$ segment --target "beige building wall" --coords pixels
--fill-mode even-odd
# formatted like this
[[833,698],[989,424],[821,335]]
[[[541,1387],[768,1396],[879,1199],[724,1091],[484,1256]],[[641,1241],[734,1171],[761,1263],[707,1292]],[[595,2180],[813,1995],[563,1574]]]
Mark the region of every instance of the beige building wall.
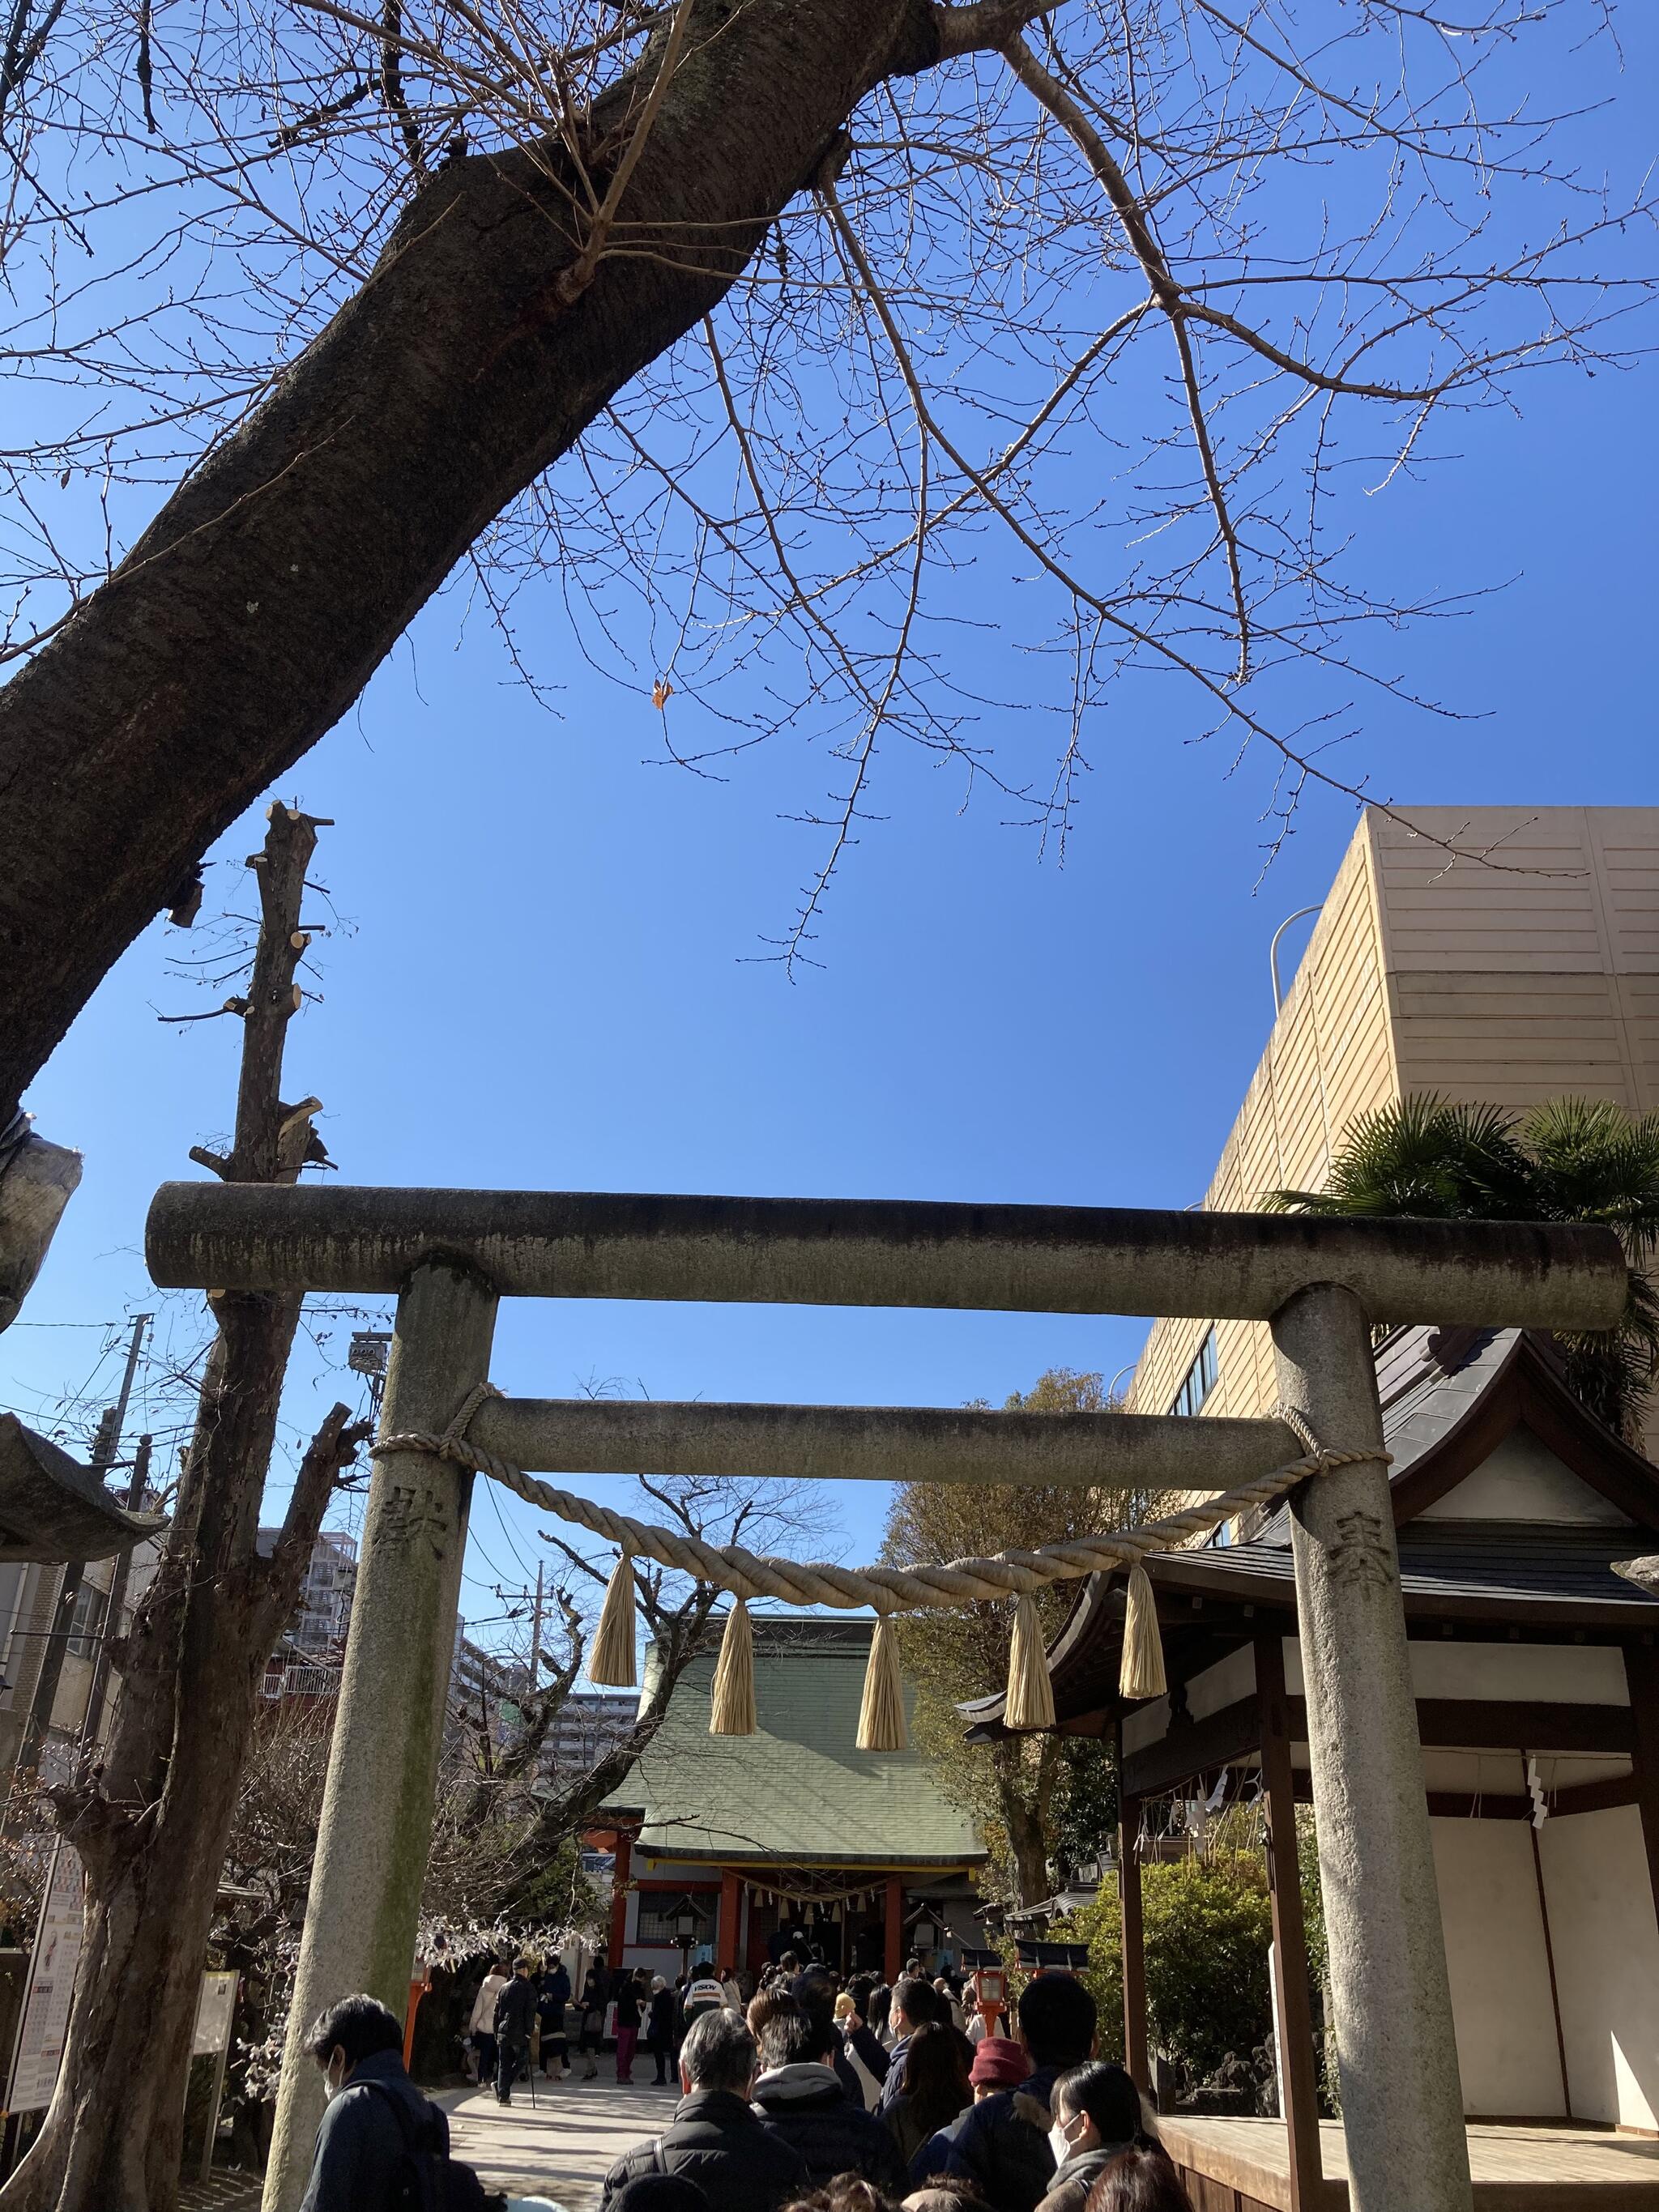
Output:
[[[1613,1098],[1634,1112],[1659,1109],[1659,808],[1403,808],[1424,836],[1371,809],[1361,817],[1202,1202],[1213,1210],[1252,1210],[1274,1188],[1318,1188],[1346,1126],[1363,1111],[1413,1091],[1519,1107],[1568,1093]],[[1217,1379],[1203,1412],[1249,1416],[1267,1411],[1276,1397],[1266,1326],[1223,1322],[1217,1326]],[[1128,1400],[1135,1411],[1169,1412],[1207,1332],[1204,1322],[1158,1320],[1152,1328]]]

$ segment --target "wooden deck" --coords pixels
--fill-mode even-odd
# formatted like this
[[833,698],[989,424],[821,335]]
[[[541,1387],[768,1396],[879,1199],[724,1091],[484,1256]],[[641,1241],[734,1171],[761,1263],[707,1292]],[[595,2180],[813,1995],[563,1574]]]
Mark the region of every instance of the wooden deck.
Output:
[[[1476,2212],[1659,2212],[1659,2140],[1589,2127],[1471,2123],[1468,2131]],[[1287,2130],[1279,2120],[1170,2118],[1159,2122],[1159,2132],[1182,2173],[1197,2212],[1291,2212],[1290,2164]],[[1346,2212],[1348,2198],[1345,2142],[1339,2122],[1320,2124],[1325,2184],[1321,2212]]]

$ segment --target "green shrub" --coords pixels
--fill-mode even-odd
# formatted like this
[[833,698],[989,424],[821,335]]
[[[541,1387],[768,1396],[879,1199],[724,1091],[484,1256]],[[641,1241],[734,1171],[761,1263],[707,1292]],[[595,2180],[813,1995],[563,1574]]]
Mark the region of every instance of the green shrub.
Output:
[[[1255,1854],[1217,1853],[1211,1860],[1147,1864],[1142,1869],[1142,1894],[1150,2039],[1154,2046],[1188,2065],[1200,2081],[1212,2074],[1230,2051],[1245,2057],[1269,2033],[1272,2024],[1268,1958],[1273,1923],[1263,1863]],[[1118,1899],[1112,1892],[1074,1916],[1055,1938],[1088,1943],[1091,1960],[1083,1975],[1099,2008],[1101,2055],[1121,2060],[1123,2054],[1121,1937]]]

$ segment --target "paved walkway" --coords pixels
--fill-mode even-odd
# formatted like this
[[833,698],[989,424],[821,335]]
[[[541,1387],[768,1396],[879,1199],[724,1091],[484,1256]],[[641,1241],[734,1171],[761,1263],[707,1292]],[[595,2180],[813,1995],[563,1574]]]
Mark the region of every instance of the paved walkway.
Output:
[[550,2197],[570,2212],[595,2212],[605,2173],[619,2155],[635,2142],[661,2131],[672,2118],[678,2091],[648,2087],[652,2067],[647,2059],[632,2087],[616,2085],[608,2053],[599,2078],[586,2082],[576,2075],[556,2086],[538,2077],[533,2110],[526,2084],[517,2086],[511,2107],[501,2108],[489,2089],[457,2089],[437,2092],[437,2100],[451,2114],[452,2154],[477,2168],[487,2189]]

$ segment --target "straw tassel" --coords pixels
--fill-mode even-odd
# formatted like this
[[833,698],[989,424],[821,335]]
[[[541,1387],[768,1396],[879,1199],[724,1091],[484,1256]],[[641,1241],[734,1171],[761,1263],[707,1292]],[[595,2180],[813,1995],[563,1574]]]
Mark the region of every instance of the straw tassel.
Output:
[[757,1730],[752,1631],[745,1601],[736,1599],[728,1615],[714,1676],[709,1733],[725,1735],[754,1735]]
[[632,1554],[624,1545],[608,1583],[588,1664],[589,1680],[601,1686],[633,1688],[637,1686]]
[[1003,1719],[1010,1729],[1042,1729],[1054,1725],[1055,1711],[1040,1616],[1030,1594],[1019,1596],[1016,1606],[1010,1652],[1009,1678]]
[[867,1752],[902,1752],[909,1748],[902,1694],[896,1634],[890,1617],[882,1613],[877,1620],[868,1656],[856,1742],[858,1750]]
[[1120,1693],[1124,1698],[1139,1700],[1164,1696],[1167,1684],[1154,1591],[1144,1565],[1136,1560],[1129,1572],[1120,1680]]

